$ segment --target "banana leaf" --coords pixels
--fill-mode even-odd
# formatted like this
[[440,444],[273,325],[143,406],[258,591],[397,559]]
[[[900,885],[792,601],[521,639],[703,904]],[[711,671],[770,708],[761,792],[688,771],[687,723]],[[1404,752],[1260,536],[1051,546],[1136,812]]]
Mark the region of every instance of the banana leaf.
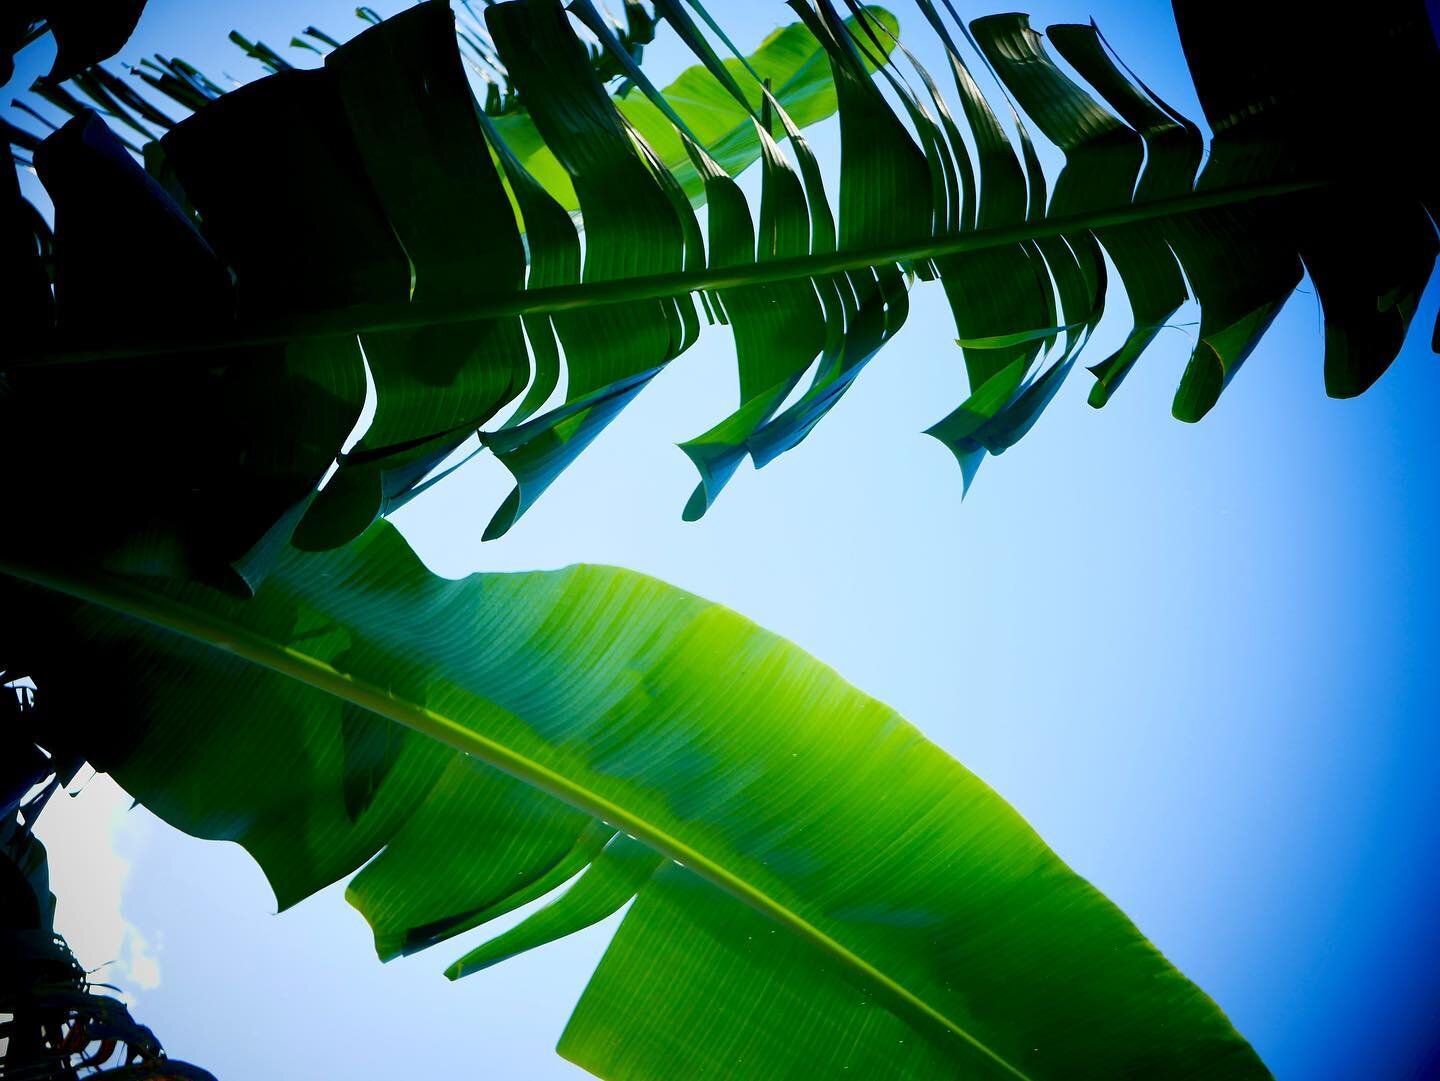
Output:
[[433,946],[569,882],[563,894],[449,967],[456,978],[589,925],[634,900],[560,1040],[559,1053],[603,1078],[815,1076],[1207,1079],[1269,1076],[1210,999],[1176,971],[1114,906],[1064,864],[999,796],[895,714],[799,650],[724,608],[634,572],[594,566],[448,580],[429,574],[391,527],[381,524],[345,550],[282,556],[252,600],[236,600],[208,587],[41,564],[6,564],[7,657],[65,698],[46,745],[83,754],[161,817],[191,834],[241,843],[264,868],[282,909],[353,872],[346,895],[370,923],[382,958]]
[[[1110,401],[1180,302],[1199,302],[1200,332],[1172,406],[1176,417],[1194,422],[1213,408],[1306,271],[1325,313],[1325,387],[1336,397],[1362,393],[1397,355],[1436,261],[1437,170],[1393,103],[1431,100],[1440,84],[1440,52],[1419,0],[1381,0],[1344,21],[1318,19],[1294,4],[1175,3],[1182,43],[1213,138],[1155,96],[1088,25],[1035,28],[1020,14],[961,21],[950,0],[918,0],[917,29],[940,43],[950,78],[935,78],[902,43],[895,16],[852,0],[795,0],[799,20],[745,57],[699,2],[660,0],[654,11],[699,62],[664,90],[645,78],[639,55],[654,29],[629,8],[621,26],[582,3],[528,0],[486,6],[483,29],[430,0],[330,47],[318,70],[281,70],[226,94],[178,60],[137,69],[197,111],[167,127],[97,75],[84,85],[97,106],[164,134],[144,152],[156,183],[98,184],[100,158],[115,177],[124,147],[60,131],[45,174],[56,205],[54,322],[18,336],[5,368],[27,477],[53,460],[72,470],[74,427],[25,424],[82,395],[87,372],[238,369],[252,358],[290,356],[335,403],[290,441],[263,437],[276,484],[246,499],[257,509],[213,531],[195,524],[195,508],[227,503],[223,487],[147,483],[148,498],[186,538],[172,564],[244,591],[288,543],[316,550],[341,545],[430,485],[476,437],[517,479],[484,535],[505,533],[656,374],[698,338],[702,314],[734,328],[739,400],[683,448],[700,474],[683,514],[703,516],[747,457],[761,466],[800,444],[905,323],[912,283],[939,280],[953,311],[970,392],[927,430],[955,454],[967,487],[986,456],[1003,453],[1033,427],[1081,358],[1116,289],[1128,300],[1134,327],[1111,356],[1089,359],[1096,407]],[[147,295],[114,248],[66,238],[109,215],[142,223],[125,247],[146,260]],[[34,280],[43,227],[8,194],[16,280]],[[801,128],[836,111],[842,138],[837,199]],[[123,457],[82,471],[107,493],[154,469]],[[162,298],[193,292],[190,271],[208,259],[198,280],[222,282],[200,311]],[[256,433],[290,423],[297,410],[287,400],[249,414]],[[132,514],[98,549],[116,551],[155,525]],[[1052,186],[1038,166],[1037,137],[1061,149],[1066,165]],[[214,400],[179,377],[165,413]],[[733,177],[760,160],[760,204],[753,211]],[[997,77],[1004,101],[987,101],[975,65]],[[374,422],[357,430],[367,382],[373,384]],[[474,80],[498,89],[499,105],[476,103]],[[171,380],[135,377],[152,397]],[[58,515],[54,544],[78,533]]]

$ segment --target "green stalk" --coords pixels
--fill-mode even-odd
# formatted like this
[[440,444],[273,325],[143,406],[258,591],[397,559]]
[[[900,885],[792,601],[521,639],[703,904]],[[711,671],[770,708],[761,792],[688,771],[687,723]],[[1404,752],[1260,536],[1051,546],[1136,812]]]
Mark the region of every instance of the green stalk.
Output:
[[1112,227],[1315,190],[1326,185],[1322,180],[1236,186],[1129,205],[1112,211],[1055,217],[1003,227],[750,264],[539,288],[457,304],[383,304],[313,313],[276,320],[234,324],[228,333],[209,332],[190,336],[161,336],[100,344],[81,335],[58,334],[0,367],[96,362],[237,348],[281,345],[307,339],[371,332],[400,331],[440,325],[456,325],[507,316],[549,314],[665,298],[700,291],[711,291],[798,279],[824,277],[888,263],[910,263],[1010,245],[1041,238]]

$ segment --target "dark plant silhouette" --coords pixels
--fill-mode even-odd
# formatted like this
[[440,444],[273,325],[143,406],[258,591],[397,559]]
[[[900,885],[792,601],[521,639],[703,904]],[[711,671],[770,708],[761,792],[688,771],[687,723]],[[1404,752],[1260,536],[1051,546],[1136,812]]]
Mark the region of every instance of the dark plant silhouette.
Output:
[[102,992],[109,988],[94,984],[53,927],[55,900],[48,887],[46,852],[33,833],[34,821],[61,786],[70,782],[82,763],[78,756],[54,756],[33,740],[47,725],[45,695],[37,696],[31,680],[17,673],[0,671],[0,713],[0,1019],[0,1041],[0,1079],[7,1081],[68,1081],[91,1077],[130,1081],[215,1081],[207,1071],[167,1057],[151,1030],[135,1022],[124,1003]]

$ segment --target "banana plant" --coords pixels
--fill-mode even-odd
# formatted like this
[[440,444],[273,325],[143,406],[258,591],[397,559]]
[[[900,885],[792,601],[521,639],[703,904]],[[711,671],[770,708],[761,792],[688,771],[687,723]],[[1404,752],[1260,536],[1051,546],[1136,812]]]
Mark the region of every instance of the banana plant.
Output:
[[[1072,81],[1021,15],[961,21],[947,0],[915,5],[944,50],[959,111],[902,44],[895,17],[854,3],[800,2],[786,45],[744,60],[700,5],[657,0],[656,12],[698,59],[685,93],[656,89],[612,26],[586,0],[488,5],[484,21],[515,106],[494,116],[476,105],[448,7],[427,2],[367,29],[311,70],[281,70],[205,102],[134,156],[95,115],[80,115],[35,147],[34,165],[56,205],[54,230],[6,192],[7,321],[18,343],[0,384],[5,487],[35,498],[3,538],[4,662],[66,703],[46,748],[91,759],[181,829],[246,845],[286,906],[344,876],[384,958],[434,945],[573,881],[552,903],[451,966],[459,977],[632,905],[562,1038],[561,1053],[603,1077],[736,1076],[1252,1077],[1266,1070],[1218,1009],[986,787],[893,714],[808,657],[723,609],[630,572],[596,568],[448,581],[429,576],[380,517],[423,490],[474,433],[517,477],[486,535],[503,533],[646,383],[699,336],[702,313],[732,326],[741,383],[737,409],[684,447],[701,477],[684,513],[704,514],[746,456],[761,465],[800,443],[904,321],[912,281],[939,280],[952,306],[971,395],[929,430],[955,452],[964,477],[1025,434],[1069,373],[1106,305],[1108,253],[1136,318],[1122,349],[1094,364],[1093,405],[1106,402],[1189,289],[1203,317],[1174,411],[1192,421],[1210,409],[1307,268],[1326,311],[1326,385],[1342,396],[1368,387],[1398,350],[1434,262],[1435,173],[1396,118],[1365,103],[1433,98],[1437,52],[1421,5],[1381,1],[1342,28],[1273,7],[1176,3],[1183,43],[1214,137],[1202,172],[1203,138],[1112,56],[1094,26],[1051,27],[1045,37],[1091,89]],[[1066,154],[1052,197],[1020,114],[1002,124],[971,71],[986,66],[1035,127]],[[838,206],[801,127],[834,109],[842,136]],[[1337,51],[1370,90],[1362,103],[1331,77]],[[733,178],[752,161],[762,169],[757,216]],[[597,67],[577,26],[609,52],[614,68]],[[602,79],[609,69],[627,85],[617,102]],[[355,430],[370,385],[375,419]]]

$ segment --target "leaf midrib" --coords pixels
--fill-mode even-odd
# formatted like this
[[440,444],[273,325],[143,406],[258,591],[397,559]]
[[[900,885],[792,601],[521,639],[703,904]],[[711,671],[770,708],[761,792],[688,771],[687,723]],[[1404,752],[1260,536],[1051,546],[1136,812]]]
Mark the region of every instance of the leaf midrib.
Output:
[[701,291],[712,291],[805,278],[821,278],[889,263],[906,263],[1011,245],[1042,238],[1118,226],[1299,193],[1327,186],[1327,181],[1313,180],[1236,186],[1189,193],[1169,199],[1133,203],[1108,211],[1076,214],[916,240],[730,266],[521,290],[505,296],[448,304],[405,303],[363,306],[235,325],[231,333],[137,338],[116,344],[108,331],[106,345],[58,333],[37,347],[21,348],[7,367],[93,362],[238,348],[283,345],[309,339],[364,333],[413,330],[431,326],[464,324],[509,316],[565,313],[610,304],[650,301]]
[[[301,651],[275,643],[250,630],[179,601],[152,593],[124,580],[104,575],[86,581],[65,573],[0,560],[0,573],[151,625],[296,680],[315,689],[349,701],[463,753],[469,754],[627,833],[775,920],[890,994],[902,1006],[959,1039],[1018,1081],[1035,1080],[928,1002],[857,955],[789,907],[659,827],[561,774],[439,713],[397,697]],[[486,699],[496,712],[510,713]]]

